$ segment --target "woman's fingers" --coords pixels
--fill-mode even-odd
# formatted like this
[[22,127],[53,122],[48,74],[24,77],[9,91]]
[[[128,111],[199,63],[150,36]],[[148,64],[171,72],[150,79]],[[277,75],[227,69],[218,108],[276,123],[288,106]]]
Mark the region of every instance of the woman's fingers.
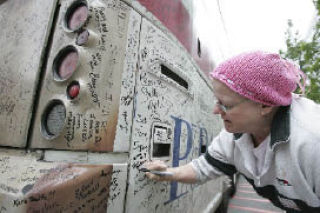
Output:
[[[157,160],[156,161],[152,161],[146,162],[146,163],[141,166],[149,170],[158,171],[166,171],[168,167],[163,161]],[[157,181],[166,181],[170,180],[170,177],[162,175],[159,175],[153,174],[150,172],[146,172],[146,176],[150,179]]]
[[144,167],[150,170],[154,170],[163,171],[167,169],[168,168],[166,164],[163,161],[157,160],[155,161],[146,162],[143,166]]
[[146,175],[148,178],[156,181],[161,181],[161,176],[153,174],[149,172],[147,172]]

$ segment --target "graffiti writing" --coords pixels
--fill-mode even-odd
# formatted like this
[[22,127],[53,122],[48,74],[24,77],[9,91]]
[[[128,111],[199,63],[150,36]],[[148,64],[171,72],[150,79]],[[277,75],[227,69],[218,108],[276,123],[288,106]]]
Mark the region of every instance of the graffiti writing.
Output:
[[16,105],[14,101],[9,99],[10,98],[4,98],[3,100],[3,97],[0,101],[0,115],[4,113],[8,114],[12,114],[12,113],[14,110]]

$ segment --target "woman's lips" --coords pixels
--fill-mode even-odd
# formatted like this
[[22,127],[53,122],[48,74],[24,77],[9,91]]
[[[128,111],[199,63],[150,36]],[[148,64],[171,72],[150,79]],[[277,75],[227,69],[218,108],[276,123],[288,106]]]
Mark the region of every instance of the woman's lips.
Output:
[[230,123],[232,122],[228,120],[224,120],[225,123]]
[[226,123],[231,123],[231,121],[225,118],[224,119],[221,115],[222,120]]

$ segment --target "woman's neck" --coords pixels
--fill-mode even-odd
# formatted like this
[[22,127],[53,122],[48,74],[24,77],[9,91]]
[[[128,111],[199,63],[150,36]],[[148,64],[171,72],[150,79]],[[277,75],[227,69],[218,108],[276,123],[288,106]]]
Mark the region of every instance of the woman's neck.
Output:
[[255,134],[251,134],[252,139],[254,147],[258,147],[267,137],[270,133],[270,129],[271,128],[267,129],[264,131],[259,132],[261,133]]
[[270,134],[271,130],[272,122],[275,115],[278,110],[278,107],[274,107],[270,113],[264,116],[264,119],[261,120],[261,123],[255,125],[255,130],[251,132],[252,142],[253,140],[254,147],[258,147],[267,137]]

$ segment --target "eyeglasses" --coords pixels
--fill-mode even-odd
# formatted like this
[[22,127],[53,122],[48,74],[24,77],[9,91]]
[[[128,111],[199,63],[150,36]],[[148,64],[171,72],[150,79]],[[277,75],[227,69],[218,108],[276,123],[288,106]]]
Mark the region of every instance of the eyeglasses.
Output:
[[215,105],[216,105],[225,113],[229,111],[235,107],[248,100],[245,99],[241,101],[236,104],[235,104],[231,106],[226,106],[222,104],[217,100],[215,103]]

